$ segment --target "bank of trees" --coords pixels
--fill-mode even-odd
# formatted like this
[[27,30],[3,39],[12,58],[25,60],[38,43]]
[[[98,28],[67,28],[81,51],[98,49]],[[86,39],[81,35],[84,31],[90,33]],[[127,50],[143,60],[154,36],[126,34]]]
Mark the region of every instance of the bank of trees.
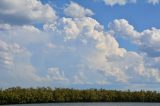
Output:
[[13,104],[32,103],[46,103],[65,102],[160,102],[160,93],[159,93],[155,91],[136,91],[132,92],[128,90],[129,91],[118,91],[114,90],[96,89],[78,90],[79,89],[58,88],[54,89],[48,88],[25,88],[16,87],[12,88],[9,88],[4,90],[0,89],[0,104]]

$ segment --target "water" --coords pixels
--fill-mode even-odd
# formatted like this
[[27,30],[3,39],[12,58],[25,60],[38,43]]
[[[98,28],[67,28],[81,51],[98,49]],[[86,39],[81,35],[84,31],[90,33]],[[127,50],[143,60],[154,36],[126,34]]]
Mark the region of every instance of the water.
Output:
[[[16,105],[8,105],[11,106],[160,106],[160,103],[51,103],[49,104],[30,104]],[[7,106],[5,105],[0,105],[3,106]]]

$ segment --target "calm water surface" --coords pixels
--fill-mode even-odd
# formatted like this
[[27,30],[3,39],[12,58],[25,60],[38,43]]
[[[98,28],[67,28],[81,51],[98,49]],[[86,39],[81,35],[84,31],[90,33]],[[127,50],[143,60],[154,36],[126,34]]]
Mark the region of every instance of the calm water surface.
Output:
[[[50,103],[52,104],[31,104],[17,105],[8,105],[11,106],[160,106],[160,103],[54,103],[56,104]],[[5,106],[7,105],[3,105],[1,106]]]

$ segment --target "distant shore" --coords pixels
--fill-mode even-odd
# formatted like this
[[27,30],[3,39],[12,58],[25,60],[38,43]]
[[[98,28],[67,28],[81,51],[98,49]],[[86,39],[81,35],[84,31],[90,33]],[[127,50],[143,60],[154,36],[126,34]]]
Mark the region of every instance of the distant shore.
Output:
[[5,104],[20,104],[39,103],[68,103],[75,102],[73,103],[80,102],[160,102],[160,93],[156,91],[142,91],[144,90],[138,91],[131,91],[129,90],[125,91],[115,90],[97,89],[88,89],[82,90],[78,89],[62,88],[58,88],[52,89],[48,87],[46,89],[45,87],[39,88],[30,88],[12,87],[14,88],[2,89],[0,91],[0,105]]

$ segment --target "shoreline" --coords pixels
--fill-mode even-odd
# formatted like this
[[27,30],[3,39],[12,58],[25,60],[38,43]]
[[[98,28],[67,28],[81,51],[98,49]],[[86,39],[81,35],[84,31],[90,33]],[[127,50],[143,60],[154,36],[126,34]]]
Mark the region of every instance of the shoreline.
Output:
[[40,103],[38,104],[45,103],[160,103],[160,93],[157,91],[142,91],[144,90],[138,91],[132,91],[128,90],[126,91],[116,90],[96,89],[84,89],[84,90],[69,88],[58,88],[52,89],[48,87],[48,88],[43,87],[41,88],[28,88],[14,87],[12,88],[4,89],[3,91],[1,88],[0,93],[0,103],[1,105],[10,104],[35,104]]

